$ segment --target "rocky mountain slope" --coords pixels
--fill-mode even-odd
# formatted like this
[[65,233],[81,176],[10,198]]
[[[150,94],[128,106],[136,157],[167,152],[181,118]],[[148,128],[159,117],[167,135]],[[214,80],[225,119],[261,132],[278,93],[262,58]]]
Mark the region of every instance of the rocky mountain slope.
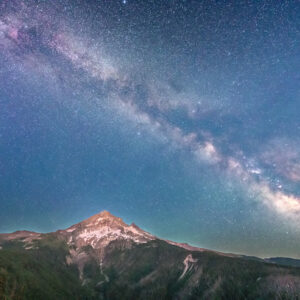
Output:
[[105,211],[64,230],[46,234],[23,231],[0,235],[0,299],[299,299],[300,291],[300,268],[284,266],[242,256],[225,254],[170,241],[162,240],[141,229],[134,224],[129,225]]
[[117,239],[122,240],[128,240],[132,241],[136,243],[144,243],[157,238],[152,235],[142,230],[134,224],[128,225],[123,222],[121,218],[116,217],[106,211],[100,213],[91,217],[84,221],[74,225],[65,230],[59,231],[59,234],[62,234],[67,237],[68,243],[77,247],[80,247],[89,245],[96,249],[102,249],[106,247],[110,242]]

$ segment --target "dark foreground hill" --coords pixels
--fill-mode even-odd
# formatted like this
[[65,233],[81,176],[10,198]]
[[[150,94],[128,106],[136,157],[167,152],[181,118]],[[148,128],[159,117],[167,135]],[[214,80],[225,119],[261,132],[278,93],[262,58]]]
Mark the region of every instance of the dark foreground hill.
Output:
[[113,216],[107,212],[102,212],[65,230],[61,230],[54,233],[42,234],[25,231],[0,235],[0,299],[39,299],[43,300],[50,299],[173,299],[300,299],[300,268],[281,265],[234,255],[229,255],[162,240],[142,230],[133,224],[127,225],[119,218]]

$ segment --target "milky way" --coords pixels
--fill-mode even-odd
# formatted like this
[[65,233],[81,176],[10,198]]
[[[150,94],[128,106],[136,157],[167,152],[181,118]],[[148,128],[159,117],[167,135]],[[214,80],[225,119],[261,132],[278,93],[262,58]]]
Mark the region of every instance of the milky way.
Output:
[[56,1],[2,1],[0,8],[0,187],[0,231],[10,231],[22,228],[47,231],[65,227],[101,210],[106,209],[162,237],[223,251],[239,252],[261,256],[276,255],[300,256],[300,160],[299,41],[299,20],[295,1],[250,1],[244,4],[237,4],[232,1]]

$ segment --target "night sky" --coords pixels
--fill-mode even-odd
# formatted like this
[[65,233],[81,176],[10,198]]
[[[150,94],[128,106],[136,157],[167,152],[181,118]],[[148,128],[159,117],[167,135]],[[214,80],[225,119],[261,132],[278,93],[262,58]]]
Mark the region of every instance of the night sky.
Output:
[[298,1],[282,1],[122,0],[30,0],[26,1],[0,0],[0,232],[9,232],[21,229],[48,232],[69,226],[105,209],[129,222],[134,222],[142,228],[160,237],[215,250],[261,256],[287,256],[300,258],[300,58],[300,10]]

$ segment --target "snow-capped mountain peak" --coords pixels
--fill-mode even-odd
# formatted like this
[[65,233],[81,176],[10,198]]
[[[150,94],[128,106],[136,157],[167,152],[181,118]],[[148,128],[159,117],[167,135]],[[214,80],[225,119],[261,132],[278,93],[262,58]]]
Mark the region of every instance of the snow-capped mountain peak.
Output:
[[122,219],[114,216],[107,211],[103,211],[85,220],[70,227],[63,231],[68,237],[68,243],[73,244],[77,247],[80,247],[90,245],[95,249],[99,249],[104,247],[108,245],[111,241],[118,240],[125,240],[132,241],[136,243],[145,243],[151,240],[156,239],[156,237],[144,231],[134,224],[129,225],[125,223]]

